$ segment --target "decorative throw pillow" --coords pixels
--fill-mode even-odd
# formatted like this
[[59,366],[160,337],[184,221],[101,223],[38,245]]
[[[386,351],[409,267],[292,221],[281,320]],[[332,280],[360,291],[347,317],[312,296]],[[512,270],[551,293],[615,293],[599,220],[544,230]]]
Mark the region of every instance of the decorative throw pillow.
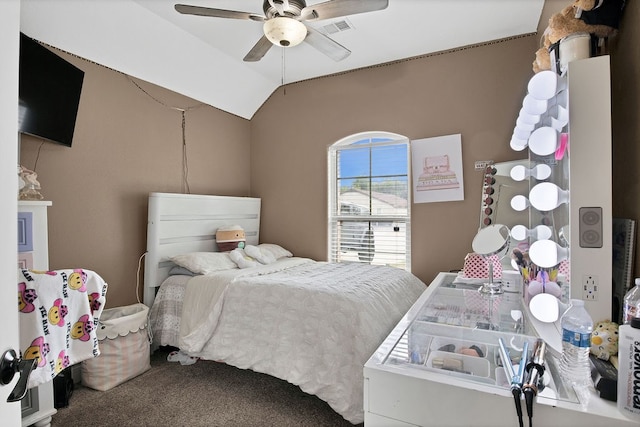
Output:
[[293,255],[291,252],[280,246],[276,244],[263,243],[258,245],[259,248],[264,251],[265,250],[270,252],[274,256],[276,260],[281,258],[288,257],[292,257]]
[[246,254],[245,250],[241,248],[237,248],[228,253],[231,259],[240,269],[254,267],[260,264],[254,259]]
[[186,254],[180,254],[169,258],[176,264],[198,274],[208,274],[219,271],[237,268],[236,262],[235,264],[226,252],[194,252]]
[[270,264],[276,261],[275,256],[269,251],[265,249],[264,250],[256,246],[248,245],[245,249],[245,253],[249,256],[256,260],[260,263],[265,265]]
[[168,274],[169,276],[176,275],[196,276],[198,274],[186,268],[177,265],[175,266],[174,266],[170,269]]

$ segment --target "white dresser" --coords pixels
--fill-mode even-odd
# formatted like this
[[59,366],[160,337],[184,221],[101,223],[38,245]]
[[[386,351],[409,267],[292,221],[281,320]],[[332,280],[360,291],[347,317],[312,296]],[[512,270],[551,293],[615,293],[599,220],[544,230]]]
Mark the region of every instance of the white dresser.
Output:
[[[18,206],[18,266],[26,268],[31,268],[39,270],[45,270],[49,269],[48,243],[47,208],[53,204],[49,201],[19,201]],[[57,412],[54,406],[53,382],[51,381],[31,389],[21,403],[22,413],[22,427],[30,426],[43,427],[50,426],[52,416]]]

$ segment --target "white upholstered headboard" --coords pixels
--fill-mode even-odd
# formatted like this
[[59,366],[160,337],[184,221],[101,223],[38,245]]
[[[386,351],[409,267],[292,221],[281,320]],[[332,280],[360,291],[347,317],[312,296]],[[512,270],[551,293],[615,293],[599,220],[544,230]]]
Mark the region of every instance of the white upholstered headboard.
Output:
[[144,302],[147,306],[152,307],[157,289],[166,278],[170,269],[174,265],[168,258],[172,256],[192,252],[201,252],[218,251],[214,235],[219,227],[227,225],[241,225],[245,232],[247,244],[257,245],[259,241],[259,232],[261,200],[257,198],[182,194],[170,193],[150,193],[148,204],[147,249],[145,260],[144,287]]

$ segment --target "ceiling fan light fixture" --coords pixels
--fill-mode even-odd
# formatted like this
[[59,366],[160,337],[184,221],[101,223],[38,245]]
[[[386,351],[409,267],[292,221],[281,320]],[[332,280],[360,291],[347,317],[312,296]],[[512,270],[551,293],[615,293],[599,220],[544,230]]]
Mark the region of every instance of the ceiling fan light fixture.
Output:
[[268,20],[264,23],[264,35],[275,45],[285,47],[292,47],[301,43],[305,38],[307,34],[307,29],[305,25],[296,19],[285,17],[275,17]]

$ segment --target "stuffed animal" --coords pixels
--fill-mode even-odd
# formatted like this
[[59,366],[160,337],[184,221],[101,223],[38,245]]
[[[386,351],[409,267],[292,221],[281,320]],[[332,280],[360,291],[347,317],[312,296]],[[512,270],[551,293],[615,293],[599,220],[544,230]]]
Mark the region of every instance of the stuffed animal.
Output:
[[627,0],[577,0],[573,3],[576,10],[576,16],[582,20],[587,24],[592,25],[604,25],[612,28],[618,30],[621,17],[626,1]]
[[607,319],[603,321],[596,323],[591,338],[591,343],[590,352],[600,359],[607,360],[612,356],[618,355],[618,324]]
[[550,17],[548,26],[544,31],[540,47],[536,52],[532,70],[536,72],[551,69],[551,62],[549,52],[550,47],[569,35],[580,33],[588,33],[602,40],[606,40],[617,33],[621,16],[626,0],[575,0],[574,2]]
[[237,248],[244,248],[246,240],[245,233],[242,227],[238,225],[227,226],[219,227],[216,232],[216,241],[218,248],[218,250],[222,252],[231,251]]
[[541,47],[536,51],[535,55],[535,59],[532,64],[534,73],[538,73],[538,72],[551,69],[551,59],[549,49],[551,45],[548,33],[548,28],[543,34],[541,41]]
[[[618,29],[608,25],[596,22],[610,22],[610,20],[596,18],[597,10],[589,10],[591,18],[590,23],[585,22],[584,17],[589,16],[583,11],[588,10],[589,3],[593,3],[593,0],[576,0],[573,4],[566,7],[558,13],[553,14],[549,20],[549,40],[552,45],[567,36],[578,33],[587,33],[592,34],[598,37],[607,38],[615,35]],[[602,3],[618,2],[622,0],[607,0]],[[605,7],[601,6],[598,9]]]

